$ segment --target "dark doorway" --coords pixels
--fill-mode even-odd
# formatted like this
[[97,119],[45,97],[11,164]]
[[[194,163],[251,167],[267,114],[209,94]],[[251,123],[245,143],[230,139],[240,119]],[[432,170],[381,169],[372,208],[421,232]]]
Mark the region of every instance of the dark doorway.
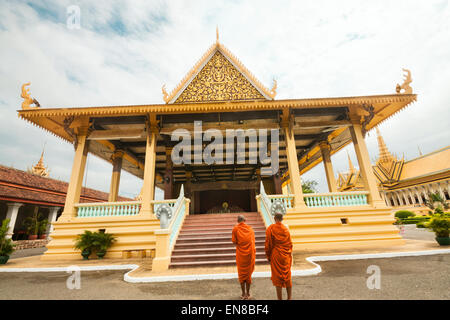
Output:
[[223,204],[225,201],[228,205],[229,212],[250,212],[255,207],[250,201],[257,201],[252,197],[255,193],[250,190],[208,190],[206,191],[199,191],[196,200],[198,199],[198,203],[195,207],[195,213],[218,213],[222,212],[223,208]]

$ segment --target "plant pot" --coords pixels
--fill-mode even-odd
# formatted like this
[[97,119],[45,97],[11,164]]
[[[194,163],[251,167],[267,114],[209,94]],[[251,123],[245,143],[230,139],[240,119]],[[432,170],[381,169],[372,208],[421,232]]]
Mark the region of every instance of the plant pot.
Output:
[[99,259],[103,259],[104,255],[105,257],[106,252],[103,252],[101,251],[96,253],[98,258]]
[[450,245],[450,237],[437,237],[435,238],[436,240],[441,246]]
[[9,256],[0,256],[0,264],[6,264],[9,258]]
[[45,235],[41,235],[40,234],[39,239],[46,239],[46,235],[44,234]]
[[91,255],[91,251],[89,250],[84,250],[81,252],[81,256],[82,255],[84,260],[88,260],[89,258],[90,253]]
[[38,239],[38,235],[29,235],[28,238],[28,240],[34,240]]

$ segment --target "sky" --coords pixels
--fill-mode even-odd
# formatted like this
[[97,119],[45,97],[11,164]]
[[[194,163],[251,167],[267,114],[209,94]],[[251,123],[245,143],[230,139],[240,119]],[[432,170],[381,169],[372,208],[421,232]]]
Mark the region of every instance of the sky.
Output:
[[[22,83],[31,82],[30,93],[45,108],[77,107],[163,103],[161,88],[163,84],[171,91],[215,41],[217,25],[221,42],[268,88],[276,78],[278,86],[276,99],[292,99],[394,94],[396,84],[403,81],[403,67],[411,70],[413,92],[419,95],[417,101],[379,126],[389,151],[408,160],[444,147],[450,145],[450,9],[448,0],[424,1],[211,1],[75,1],[4,1],[0,5],[0,164],[25,170],[37,162],[45,145],[44,163],[49,167],[51,177],[68,182],[74,153],[73,146],[17,117],[22,100],[20,96]],[[112,169],[109,163],[90,154],[84,181],[85,186],[108,192]],[[123,171],[119,194],[128,197],[137,196],[143,181]],[[331,157],[336,175],[348,169],[347,151],[356,167],[358,166],[352,144]],[[327,192],[327,185],[323,165],[319,164],[301,177],[306,180],[316,180],[319,184],[319,192]],[[371,159],[375,160],[378,153],[376,134],[373,129],[366,138]],[[73,28],[74,17],[71,5],[79,8],[80,28]],[[163,195],[158,190],[157,199]]]

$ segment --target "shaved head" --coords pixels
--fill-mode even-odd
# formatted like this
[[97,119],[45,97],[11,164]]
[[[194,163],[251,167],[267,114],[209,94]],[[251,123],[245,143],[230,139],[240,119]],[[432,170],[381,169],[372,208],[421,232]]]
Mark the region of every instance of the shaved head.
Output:
[[243,215],[239,215],[237,218],[237,221],[238,223],[246,221],[245,217]]
[[283,215],[280,213],[276,213],[274,216],[274,220],[276,221],[280,221],[280,223],[283,219]]

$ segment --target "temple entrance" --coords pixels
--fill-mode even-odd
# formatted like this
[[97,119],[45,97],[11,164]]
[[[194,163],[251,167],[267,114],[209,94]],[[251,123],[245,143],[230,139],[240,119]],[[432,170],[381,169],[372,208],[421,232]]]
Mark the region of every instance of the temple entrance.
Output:
[[205,190],[203,191],[198,191],[194,192],[193,197],[195,197],[193,211],[194,214],[217,213],[229,213],[252,212],[257,211],[256,207],[255,190]]

